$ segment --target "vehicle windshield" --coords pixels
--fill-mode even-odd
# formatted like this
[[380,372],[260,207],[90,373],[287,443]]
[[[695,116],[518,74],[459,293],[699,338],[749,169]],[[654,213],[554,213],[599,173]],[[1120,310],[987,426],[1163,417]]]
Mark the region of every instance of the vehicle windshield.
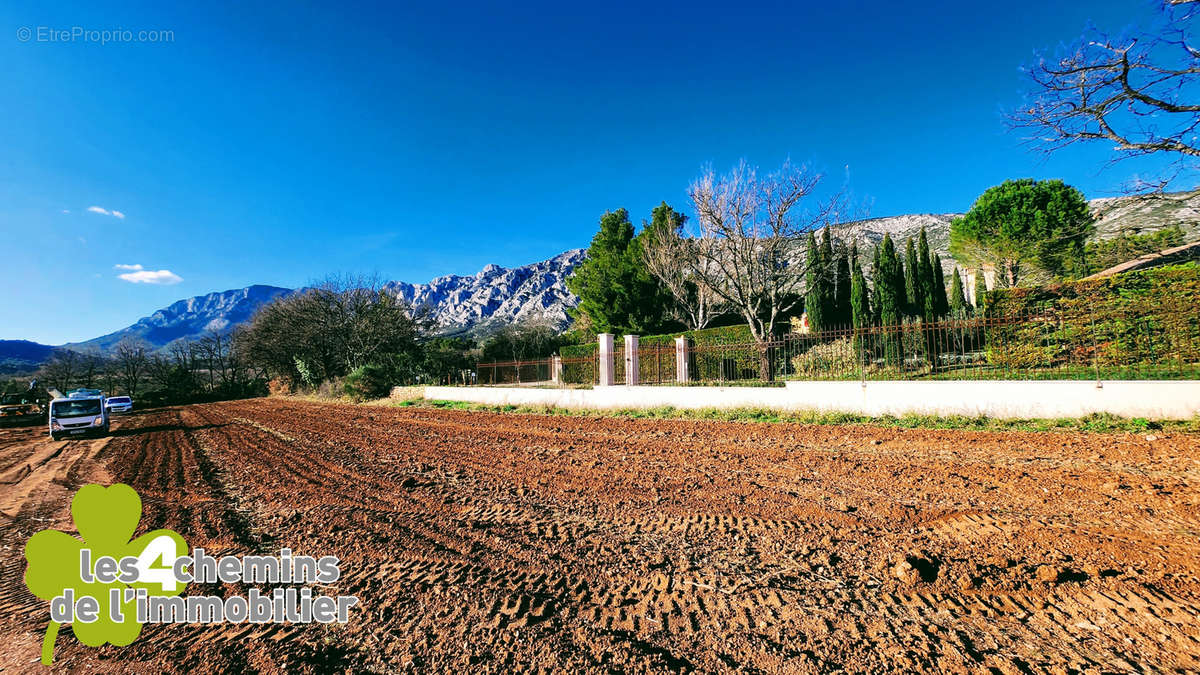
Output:
[[65,418],[101,414],[101,403],[100,399],[79,399],[77,400],[60,401],[52,404],[51,416],[58,418]]
[[25,396],[21,394],[6,394],[0,397],[0,404],[7,405],[19,405],[25,403]]
[[130,398],[126,396],[121,396],[119,397],[111,397],[107,399],[109,403],[121,404],[130,403]]

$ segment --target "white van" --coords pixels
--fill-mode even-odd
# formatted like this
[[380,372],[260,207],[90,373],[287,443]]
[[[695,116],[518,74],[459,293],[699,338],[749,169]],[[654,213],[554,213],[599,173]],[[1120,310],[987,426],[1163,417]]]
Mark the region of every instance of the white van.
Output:
[[57,398],[51,401],[49,412],[49,428],[51,439],[56,440],[66,437],[80,437],[94,435],[103,436],[109,433],[109,417],[103,394],[88,392],[72,392],[69,396]]

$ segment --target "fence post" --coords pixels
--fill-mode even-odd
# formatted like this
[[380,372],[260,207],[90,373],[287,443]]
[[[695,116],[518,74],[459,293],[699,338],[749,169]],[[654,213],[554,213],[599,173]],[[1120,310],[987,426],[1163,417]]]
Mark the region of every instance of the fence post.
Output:
[[557,385],[561,385],[563,378],[563,365],[561,356],[553,354],[551,362],[551,369],[552,381]]
[[858,366],[860,383],[862,388],[866,389],[865,370],[865,364],[866,354],[865,350],[866,344],[866,340],[861,336],[860,327],[856,326],[853,328],[854,336],[852,343],[856,348]]
[[689,374],[687,352],[687,338],[684,336],[679,336],[675,340],[676,381],[679,383],[687,383],[689,380]]
[[599,386],[612,386],[614,383],[614,374],[615,374],[613,349],[614,345],[614,335],[610,333],[602,333],[597,336],[599,365],[598,372],[598,382]]
[[1088,306],[1093,345],[1093,367],[1096,380],[1096,388],[1103,388],[1098,362],[1098,343],[1095,324],[1094,309],[1091,305]]
[[624,355],[625,365],[626,385],[633,386],[639,384],[639,335],[624,335]]
[[654,347],[654,384],[662,384],[662,346],[661,342],[655,342]]

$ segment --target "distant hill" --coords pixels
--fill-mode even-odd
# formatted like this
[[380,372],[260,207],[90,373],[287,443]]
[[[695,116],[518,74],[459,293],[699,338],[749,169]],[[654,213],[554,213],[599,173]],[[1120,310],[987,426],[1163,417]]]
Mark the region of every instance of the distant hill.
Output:
[[[491,325],[530,319],[544,320],[561,330],[570,324],[567,310],[577,304],[577,299],[566,289],[565,280],[585,257],[583,249],[574,249],[544,261],[509,269],[490,264],[473,276],[450,275],[436,278],[425,284],[389,282],[383,288],[415,305],[427,304],[433,307],[433,314],[439,333],[454,334],[488,330]],[[275,286],[255,285],[180,300],[118,331],[83,342],[65,344],[65,348],[106,353],[124,338],[137,339],[159,350],[178,340],[195,340],[214,330],[225,330],[247,321],[260,306],[295,290]]]
[[36,370],[38,366],[48,360],[55,347],[25,340],[0,340],[0,374],[26,373]]
[[1183,230],[1185,242],[1200,240],[1200,191],[1187,192],[1099,199],[1090,201],[1093,213],[1097,218],[1095,239],[1107,239],[1121,234],[1148,234],[1176,224]]
[[458,333],[485,330],[495,324],[506,324],[529,319],[546,321],[559,329],[565,329],[571,322],[566,310],[578,304],[578,299],[566,289],[566,280],[585,257],[585,249],[573,249],[547,260],[509,269],[490,264],[473,276],[445,276],[436,278],[425,284],[389,283],[384,287],[414,305],[431,305],[434,309],[434,318],[443,333]]
[[248,320],[259,307],[284,294],[291,293],[291,289],[273,286],[255,285],[244,288],[212,293],[181,300],[140,319],[132,325],[118,331],[83,342],[66,344],[64,347],[81,351],[107,352],[125,338],[138,339],[158,349],[180,339],[196,339],[211,331],[221,331]]

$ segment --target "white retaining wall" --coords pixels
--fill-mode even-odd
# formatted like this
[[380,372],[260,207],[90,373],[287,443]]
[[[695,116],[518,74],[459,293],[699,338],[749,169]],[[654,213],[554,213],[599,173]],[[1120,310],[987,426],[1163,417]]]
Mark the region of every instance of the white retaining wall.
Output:
[[758,408],[847,412],[872,416],[913,414],[985,416],[999,418],[1047,418],[1076,417],[1102,412],[1128,417],[1142,417],[1150,419],[1189,419],[1200,414],[1200,381],[1104,381],[1099,388],[1095,381],[963,381],[868,381],[864,385],[857,381],[788,381],[784,387],[603,386],[590,389],[556,389],[504,387],[425,387],[425,398],[497,405],[539,405],[585,409],[628,409],[670,406],[677,408]]

